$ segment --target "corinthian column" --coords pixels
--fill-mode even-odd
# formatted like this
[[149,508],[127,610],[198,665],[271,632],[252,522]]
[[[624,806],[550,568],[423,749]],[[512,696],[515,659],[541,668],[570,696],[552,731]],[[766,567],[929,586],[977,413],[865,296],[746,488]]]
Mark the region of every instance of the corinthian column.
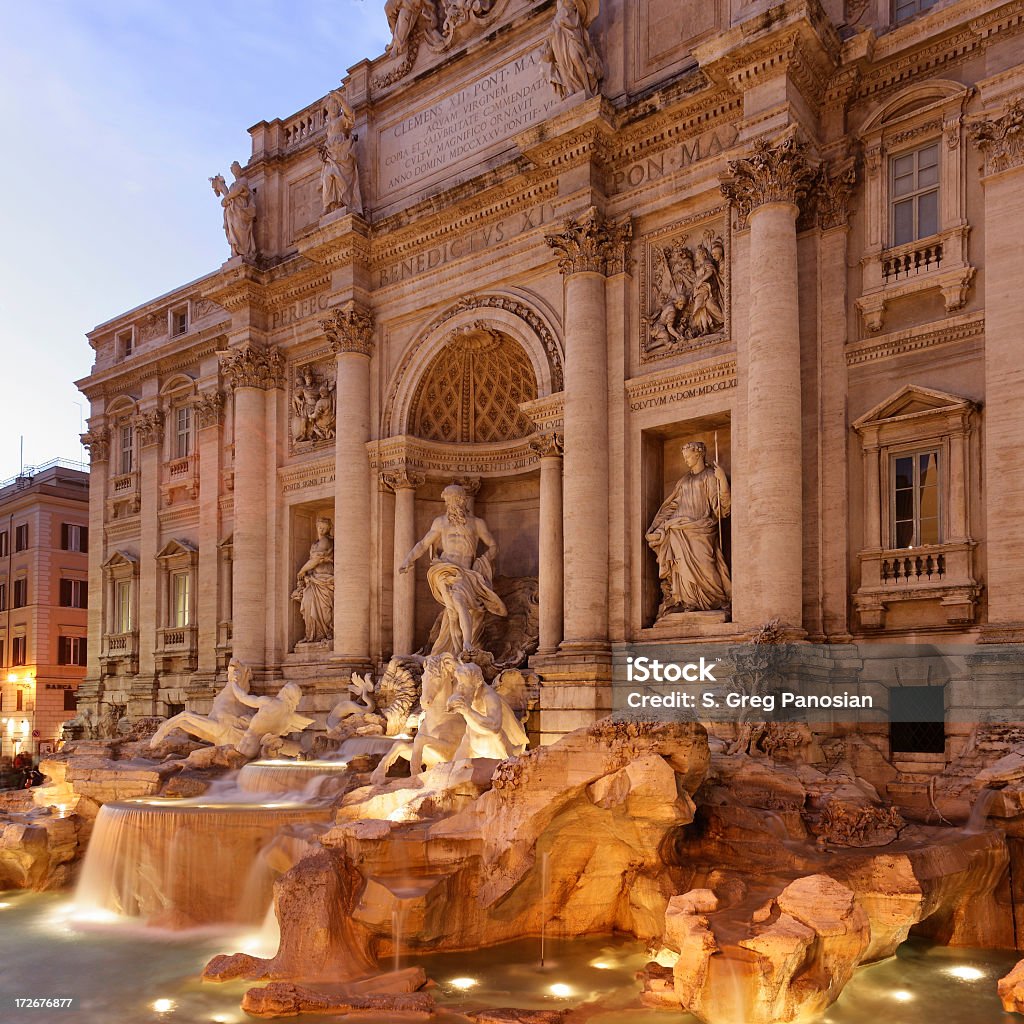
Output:
[[416,489],[425,482],[425,475],[403,468],[394,472],[382,474],[383,483],[395,493],[395,507],[393,557],[393,636],[392,651],[395,655],[412,653],[415,648],[414,628],[415,624],[415,590],[416,582],[414,573],[400,573],[398,569],[417,542],[415,518],[415,503]]
[[564,647],[579,650],[608,648],[608,504],[609,482],[608,441],[608,361],[606,327],[605,276],[622,268],[631,234],[630,223],[609,226],[592,206],[579,220],[569,219],[561,233],[545,237],[548,244],[559,253],[564,289],[565,381],[564,431],[565,445],[563,485],[565,514],[563,520],[565,573],[564,588]]
[[267,478],[273,467],[268,464],[268,451],[273,451],[273,439],[267,437],[267,395],[283,385],[283,363],[277,348],[264,349],[252,343],[222,354],[221,369],[234,392],[234,490],[232,652],[236,658],[253,667],[265,665],[267,645],[267,596],[274,593],[269,568],[267,526]]
[[372,495],[370,469],[366,446],[370,438],[370,365],[373,324],[369,312],[350,300],[321,323],[337,359],[336,392],[337,399],[334,548],[335,562],[334,651],[345,659],[362,664],[370,658],[370,615],[371,569],[370,530]]
[[530,445],[540,458],[539,601],[540,634],[539,651],[543,654],[555,652],[562,638],[563,620],[563,563],[562,436],[554,432],[543,434]]
[[799,327],[796,225],[800,201],[813,185],[814,172],[805,161],[801,147],[791,135],[775,146],[759,139],[752,157],[730,162],[730,175],[723,181],[722,190],[749,225],[749,327],[744,354],[742,338],[738,340],[739,363],[746,366],[747,478],[739,492],[746,495],[747,536],[734,539],[734,616],[742,625],[757,626],[777,617],[785,625],[800,628],[802,620],[802,530],[801,359]]

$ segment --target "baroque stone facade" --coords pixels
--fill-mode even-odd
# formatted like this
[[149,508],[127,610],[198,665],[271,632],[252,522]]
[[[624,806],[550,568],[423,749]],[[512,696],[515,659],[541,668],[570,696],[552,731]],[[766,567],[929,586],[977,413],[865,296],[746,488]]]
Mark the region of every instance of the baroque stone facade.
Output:
[[[586,3],[507,0],[473,4],[388,1],[393,40],[385,54],[355,65],[339,92],[251,128],[252,154],[231,185],[213,179],[224,208],[227,262],[195,282],[94,329],[95,369],[80,385],[92,403],[88,441],[92,452],[90,666],[82,700],[146,715],[207,708],[231,653],[253,667],[257,685],[282,677],[305,684],[307,711],[327,711],[352,673],[427,646],[437,610],[423,568],[402,575],[400,562],[443,510],[442,488],[458,479],[497,540],[495,579],[536,580],[541,733],[551,737],[602,715],[610,704],[611,652],[628,643],[748,638],[773,621],[783,637],[851,644],[936,637],[974,643],[1024,640],[1024,444],[1019,417],[1021,312],[1017,227],[1024,217],[1022,2],[956,0],[895,24],[889,3],[614,0]],[[663,582],[676,579],[644,537],[687,469],[682,445],[699,445],[731,490],[731,510],[718,494],[708,540],[722,593],[664,606]],[[333,627],[310,631],[291,592],[328,519],[334,548]]]

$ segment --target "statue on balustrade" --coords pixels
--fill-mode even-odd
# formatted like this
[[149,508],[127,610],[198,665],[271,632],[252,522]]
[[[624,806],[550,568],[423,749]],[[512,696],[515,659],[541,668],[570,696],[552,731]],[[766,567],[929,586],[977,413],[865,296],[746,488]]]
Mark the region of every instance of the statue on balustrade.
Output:
[[196,738],[215,745],[235,744],[240,740],[248,725],[250,713],[244,703],[239,700],[237,693],[249,694],[252,675],[251,669],[233,657],[227,667],[227,682],[214,698],[208,715],[190,711],[184,711],[163,722],[150,739],[150,746],[155,747],[162,743],[173,730],[178,729]]
[[543,59],[548,65],[549,80],[561,99],[582,90],[587,97],[596,95],[603,72],[602,63],[590,38],[585,18],[587,12],[585,0],[559,0],[545,48]]
[[701,442],[688,442],[681,450],[688,469],[659,510],[646,535],[646,540],[657,557],[663,597],[657,618],[671,612],[727,609],[731,603],[731,578],[722,552],[720,521],[730,514],[731,498],[728,478],[720,464],[706,464],[706,446]]
[[404,55],[408,49],[417,27],[421,28],[426,40],[433,45],[439,44],[441,40],[439,28],[439,12],[436,0],[385,0],[385,14],[393,35],[392,40],[386,47],[386,53],[390,56],[395,57]]
[[[441,493],[446,505],[446,513],[435,518],[427,534],[416,544],[398,570],[403,573],[410,571],[416,560],[429,551],[431,560],[427,573],[428,584],[435,599],[445,610],[439,634],[432,648],[432,655],[446,652],[457,655],[478,649],[487,613],[504,617],[508,610],[493,588],[493,573],[498,551],[497,545],[484,520],[468,513],[468,493],[459,484],[451,484]],[[479,543],[484,543],[486,551],[478,557],[477,552]]]
[[308,559],[298,571],[296,587],[290,598],[298,602],[305,628],[305,643],[333,640],[334,590],[334,546],[331,534],[332,522],[327,516],[319,516],[316,521],[317,538],[311,546]]
[[337,88],[327,96],[327,136],[319,151],[323,164],[321,173],[322,207],[325,214],[343,207],[351,213],[362,214],[362,204],[354,136],[355,114],[345,98],[343,90]]
[[216,195],[221,198],[224,230],[231,249],[232,256],[256,257],[256,248],[254,226],[256,215],[256,207],[253,193],[238,161],[231,163],[231,171],[235,180],[228,187],[222,174],[218,174],[209,179]]

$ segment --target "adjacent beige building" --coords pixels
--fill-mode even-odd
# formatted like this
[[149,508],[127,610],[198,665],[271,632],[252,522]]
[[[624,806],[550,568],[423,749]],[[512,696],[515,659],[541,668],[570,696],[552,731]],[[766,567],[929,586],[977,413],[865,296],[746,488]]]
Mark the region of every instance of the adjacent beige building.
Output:
[[[540,682],[539,731],[549,738],[607,711],[612,651],[625,644],[747,637],[774,619],[785,636],[844,644],[957,639],[974,645],[1024,641],[1024,439],[1020,233],[1024,211],[1024,1],[756,0],[496,0],[475,6],[416,2],[396,6],[438,15],[397,19],[389,53],[349,68],[341,91],[251,128],[252,153],[230,186],[215,177],[231,258],[207,275],[91,331],[96,364],[80,386],[91,402],[89,669],[82,700],[139,716],[206,707],[232,653],[255,668],[257,684],[292,678],[304,686],[307,710],[325,711],[350,674],[427,645],[438,610],[423,569],[399,574],[400,563],[441,510],[444,486],[462,481],[498,544],[495,585]],[[731,578],[731,601],[721,608],[663,610],[658,562],[644,535],[686,468],[681,445],[696,440],[726,471],[732,498],[719,541]],[[294,591],[325,516],[333,522],[333,628],[310,634]]]
[[53,749],[60,738],[62,723],[75,715],[77,688],[86,674],[89,536],[89,473],[75,464],[56,460],[39,467],[28,467],[17,477],[0,484],[0,755],[9,757],[25,750],[35,756]]

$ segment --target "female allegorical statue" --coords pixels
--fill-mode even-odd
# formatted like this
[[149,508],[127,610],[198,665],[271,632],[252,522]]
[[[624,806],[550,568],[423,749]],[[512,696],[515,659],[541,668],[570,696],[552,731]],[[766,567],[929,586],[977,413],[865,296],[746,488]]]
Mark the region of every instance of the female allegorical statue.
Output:
[[256,217],[256,208],[253,193],[238,161],[231,163],[231,171],[235,180],[227,187],[224,177],[219,174],[209,179],[215,193],[220,197],[223,210],[223,225],[231,250],[232,256],[255,257],[256,251],[254,224]]
[[296,587],[291,596],[298,603],[305,627],[305,642],[309,643],[333,639],[334,589],[334,546],[331,534],[332,521],[324,515],[316,519],[317,538],[311,546],[308,559],[298,571]]
[[677,483],[659,510],[645,537],[657,557],[663,595],[657,618],[673,611],[701,611],[727,608],[731,602],[731,581],[719,540],[719,520],[729,515],[731,502],[729,482],[721,465],[706,466],[706,446],[701,442],[688,442],[681,450],[689,471]]

